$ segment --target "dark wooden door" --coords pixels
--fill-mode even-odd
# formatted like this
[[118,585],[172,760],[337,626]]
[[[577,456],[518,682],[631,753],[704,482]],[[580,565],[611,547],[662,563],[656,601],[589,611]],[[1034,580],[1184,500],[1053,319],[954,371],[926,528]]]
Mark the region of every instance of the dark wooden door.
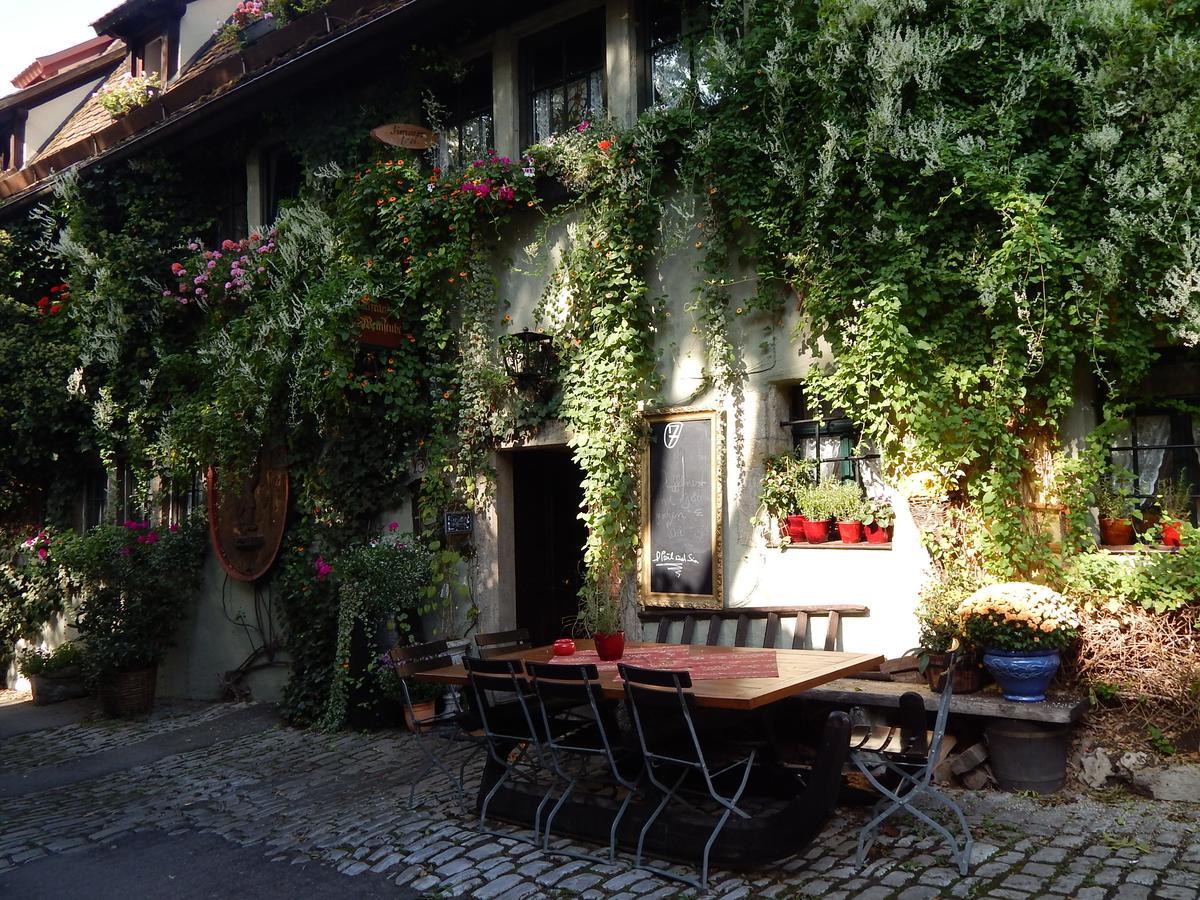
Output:
[[578,592],[582,584],[582,564],[586,530],[578,516],[582,499],[581,472],[567,450],[527,450],[513,453],[513,468],[515,571],[517,626],[528,628],[535,647],[569,633],[569,621],[576,613]]

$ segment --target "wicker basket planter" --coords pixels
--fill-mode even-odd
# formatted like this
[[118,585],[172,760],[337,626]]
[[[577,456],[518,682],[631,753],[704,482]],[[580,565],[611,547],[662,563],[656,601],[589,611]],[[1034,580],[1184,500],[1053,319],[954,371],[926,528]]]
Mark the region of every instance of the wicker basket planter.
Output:
[[125,672],[118,672],[101,682],[99,692],[102,709],[106,715],[120,717],[143,715],[150,712],[154,704],[157,676],[157,664],[148,668]]

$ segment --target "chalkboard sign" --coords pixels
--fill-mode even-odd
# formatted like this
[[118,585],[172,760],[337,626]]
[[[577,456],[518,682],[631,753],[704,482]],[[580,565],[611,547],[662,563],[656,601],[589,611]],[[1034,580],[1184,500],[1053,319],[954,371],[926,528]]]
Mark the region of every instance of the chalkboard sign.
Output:
[[641,584],[643,602],[648,605],[722,606],[722,522],[723,420],[719,413],[707,411],[673,413],[650,417],[648,442],[643,457]]

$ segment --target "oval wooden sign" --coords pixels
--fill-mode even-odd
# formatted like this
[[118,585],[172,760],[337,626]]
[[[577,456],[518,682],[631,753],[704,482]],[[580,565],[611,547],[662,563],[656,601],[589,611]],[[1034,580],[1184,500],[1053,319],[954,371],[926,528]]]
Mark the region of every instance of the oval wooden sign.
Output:
[[424,150],[437,145],[438,139],[436,133],[426,128],[415,125],[399,123],[388,123],[375,128],[369,133],[376,139],[386,144],[407,149]]
[[278,555],[286,524],[288,505],[288,477],[285,451],[280,449],[261,451],[256,467],[243,479],[237,495],[222,495],[219,489],[216,468],[210,465],[207,474],[208,510],[211,541],[218,561],[234,580],[249,582],[258,580],[268,571]]

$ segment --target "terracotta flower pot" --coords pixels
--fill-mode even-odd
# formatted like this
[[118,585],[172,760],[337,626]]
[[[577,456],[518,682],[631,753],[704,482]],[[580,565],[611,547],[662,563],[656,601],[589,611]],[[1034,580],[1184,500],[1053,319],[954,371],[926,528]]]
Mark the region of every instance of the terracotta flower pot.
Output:
[[622,658],[625,644],[625,636],[623,631],[610,634],[595,633],[592,637],[597,654],[602,661],[615,661]]
[[867,543],[874,544],[882,544],[890,542],[892,538],[892,526],[883,527],[874,522],[864,525],[864,532]]
[[1134,544],[1134,528],[1132,522],[1127,519],[1118,519],[1100,518],[1099,525],[1102,545],[1111,546],[1127,546]]
[[790,515],[785,517],[784,524],[784,532],[792,543],[801,543],[806,541],[804,526],[808,519],[802,515]]
[[1180,531],[1181,523],[1176,521],[1167,522],[1162,525],[1162,541],[1165,546],[1170,547],[1177,548],[1181,546],[1181,538]]
[[864,534],[863,523],[860,521],[854,521],[848,522],[838,521],[837,528],[840,539],[843,543],[850,544],[855,544],[862,541]]
[[[953,694],[965,694],[979,691],[982,687],[982,671],[973,655],[964,655],[960,659],[954,673]],[[927,665],[924,674],[932,691],[941,692],[945,686],[946,674],[950,658],[948,653],[929,653]]]
[[829,537],[829,531],[831,520],[827,519],[818,521],[808,520],[806,519],[804,523],[804,531],[807,542],[812,543],[823,543],[828,541]]
[[404,712],[405,724],[409,731],[415,733],[429,731],[429,726],[419,726],[417,722],[430,718],[436,714],[436,700],[432,700],[416,701],[411,704],[411,711],[406,707]]

